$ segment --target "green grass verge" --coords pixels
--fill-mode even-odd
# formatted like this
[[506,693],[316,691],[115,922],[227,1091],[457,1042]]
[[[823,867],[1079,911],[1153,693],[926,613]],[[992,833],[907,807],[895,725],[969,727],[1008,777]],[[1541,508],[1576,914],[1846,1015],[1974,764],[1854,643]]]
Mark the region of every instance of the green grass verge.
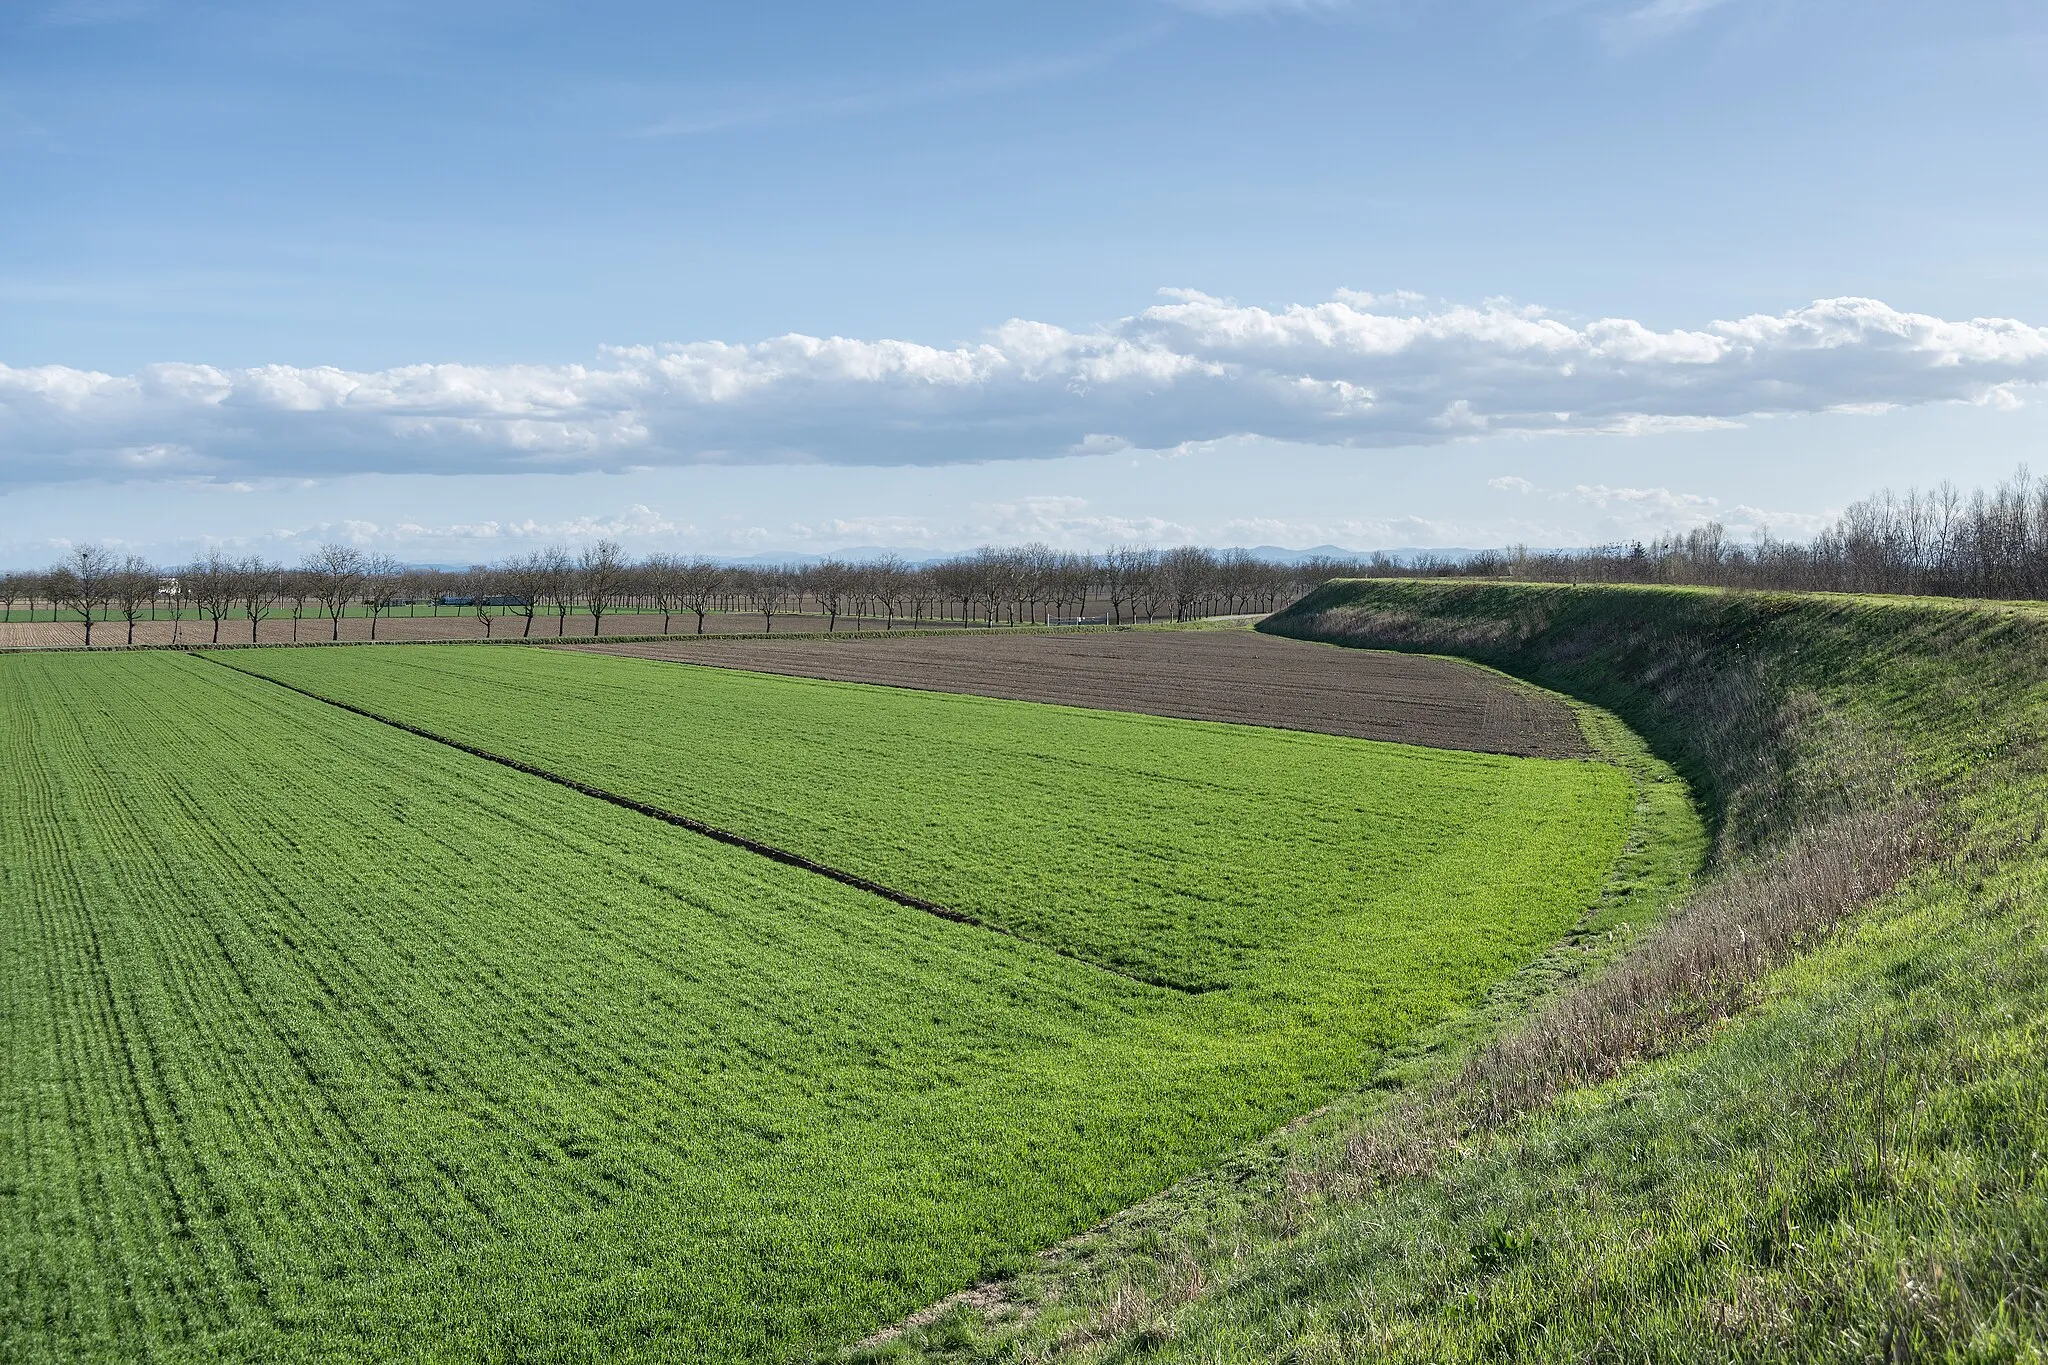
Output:
[[[1253,1198],[1211,1203],[1105,1249],[1102,1264],[1039,1285],[1039,1301],[981,1316],[963,1309],[875,1354],[906,1357],[1155,1360],[2040,1361],[2048,1350],[2048,624],[2039,611],[1942,602],[1677,590],[1380,582],[1331,584],[1267,626],[1306,638],[1470,656],[1619,710],[1704,793],[1721,872],[1704,891],[1802,876],[1796,849],[1816,842],[1853,861],[1859,849],[1828,832],[1865,828],[1871,808],[1932,811],[1927,851],[1896,887],[1761,976],[1704,974],[1644,1000],[1643,1010],[1693,1025],[1651,1038],[1640,1062],[1532,1109],[1487,1122],[1459,1095],[1360,1105],[1320,1146],[1290,1153]],[[1647,934],[1623,961],[1655,956],[1660,935]]]
[[[1427,935],[1358,903],[1225,992],[1195,997],[1130,982],[1038,946],[894,905],[326,706],[204,660],[166,654],[40,654],[0,659],[0,1039],[1,1358],[10,1360],[786,1359],[818,1354],[966,1283],[1029,1265],[1033,1253],[1355,1084],[1419,1027],[1454,1017],[1593,903],[1617,841],[1614,774],[1598,766],[1487,759],[1481,769],[1548,775],[1468,811],[1487,856],[1428,861],[1437,885],[1409,913],[1452,904],[1461,917]],[[993,728],[1061,753],[1066,713],[990,702]],[[1472,755],[1395,755],[1392,776],[1426,790],[1472,771]],[[821,726],[799,736],[821,771],[864,736]],[[1392,1000],[1331,967],[1346,959],[1403,979]],[[1213,762],[1235,754],[1223,727],[1191,727],[1215,746]],[[1522,926],[1524,947],[1488,938],[1489,919]]]

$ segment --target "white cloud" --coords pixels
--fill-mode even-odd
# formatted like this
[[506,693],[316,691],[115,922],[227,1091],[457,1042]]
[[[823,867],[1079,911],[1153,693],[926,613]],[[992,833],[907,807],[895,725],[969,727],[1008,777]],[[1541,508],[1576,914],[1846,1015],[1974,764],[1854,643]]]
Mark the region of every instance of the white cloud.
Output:
[[1718,505],[1718,500],[1706,495],[1674,492],[1662,487],[1644,489],[1583,484],[1559,496],[1602,511],[1623,510],[1638,513],[1677,515],[1682,517],[1701,516]]
[[1566,489],[1548,490],[1518,475],[1487,479],[1488,488],[1530,496],[1541,495],[1545,502],[1588,511],[1595,514],[1589,522],[1581,515],[1559,523],[1524,525],[1519,538],[1545,544],[1585,543],[1589,533],[1593,542],[1647,538],[1691,529],[1716,521],[1738,539],[1768,535],[1784,539],[1808,539],[1833,521],[1835,515],[1771,511],[1744,504],[1727,507],[1717,497],[1658,486],[1645,488],[1582,483]]
[[83,478],[248,480],[362,473],[459,473],[606,470],[709,463],[947,464],[1179,446],[1237,435],[1356,448],[1426,445],[1499,433],[1646,433],[1732,424],[1748,416],[1952,402],[2003,402],[2048,379],[2048,331],[2004,318],[1951,321],[1852,297],[1685,330],[1657,331],[1625,318],[1574,324],[1507,302],[1426,308],[1403,296],[1351,296],[1270,310],[1185,291],[1111,326],[1085,332],[1014,318],[974,343],[951,346],[788,335],[754,343],[707,342],[609,348],[591,365],[420,364],[379,371],[276,365],[239,369],[169,362],[119,376],[58,366],[0,369],[0,486]]

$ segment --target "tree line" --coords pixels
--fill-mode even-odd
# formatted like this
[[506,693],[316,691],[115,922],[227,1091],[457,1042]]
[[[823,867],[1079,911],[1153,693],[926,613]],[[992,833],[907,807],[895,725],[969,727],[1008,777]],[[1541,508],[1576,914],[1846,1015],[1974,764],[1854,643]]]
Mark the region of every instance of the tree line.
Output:
[[338,640],[344,616],[364,616],[375,640],[378,621],[400,607],[426,602],[473,611],[486,638],[510,618],[521,636],[566,633],[569,616],[589,616],[592,634],[602,634],[607,615],[660,614],[665,635],[679,622],[700,634],[713,613],[755,613],[771,633],[780,615],[821,615],[830,631],[844,618],[881,621],[885,628],[928,623],[1001,625],[1096,621],[1108,624],[1271,611],[1354,562],[1330,560],[1289,567],[1238,550],[1121,548],[1097,554],[1056,551],[1042,545],[990,548],[914,566],[896,555],[774,566],[728,566],[707,558],[657,554],[631,560],[615,541],[601,540],[574,550],[559,545],[460,571],[404,566],[391,557],[337,544],[324,545],[296,566],[215,551],[184,565],[162,566],[85,544],[44,573],[0,574],[0,612],[43,603],[82,622],[90,645],[94,624],[124,626],[130,644],[138,622],[169,614],[175,642],[186,618],[199,620],[213,644],[246,633],[252,643],[265,619],[290,619],[295,641],[306,627]]
[[289,618],[296,640],[304,623],[324,623],[332,640],[350,613],[369,617],[369,634],[395,607],[427,601],[472,611],[486,637],[511,617],[524,638],[549,618],[560,636],[570,615],[588,615],[598,635],[608,614],[656,613],[666,635],[678,619],[700,634],[712,613],[753,613],[772,632],[777,616],[812,613],[836,630],[842,617],[908,624],[1118,623],[1272,611],[1334,576],[1406,576],[1705,585],[1744,588],[2038,599],[2048,597],[2048,485],[2022,469],[1997,487],[1965,494],[1951,484],[1865,498],[1811,540],[1733,541],[1718,522],[1657,539],[1566,550],[1505,549],[1457,556],[1314,558],[1290,566],[1239,550],[1119,548],[1102,553],[1063,552],[1041,545],[990,547],[914,566],[895,555],[777,566],[732,566],[706,558],[655,554],[633,561],[615,541],[547,548],[461,571],[418,568],[346,545],[326,544],[295,566],[214,551],[185,565],[165,567],[86,544],[46,572],[0,574],[0,612],[41,602],[78,617],[90,645],[94,622],[124,624],[131,644],[137,622],[169,611],[175,636],[188,615],[208,625],[211,643],[246,626],[251,642],[264,619]]
[[1510,550],[1481,552],[1453,562],[1368,566],[1365,572],[1508,578],[1542,581],[1670,584],[1777,590],[1899,594],[2000,599],[2048,599],[2048,486],[2023,467],[1997,487],[1965,493],[1947,481],[1929,490],[1885,491],[1852,504],[1839,519],[1808,541],[1766,536],[1752,542],[1733,541],[1718,522],[1661,538],[1572,550]]

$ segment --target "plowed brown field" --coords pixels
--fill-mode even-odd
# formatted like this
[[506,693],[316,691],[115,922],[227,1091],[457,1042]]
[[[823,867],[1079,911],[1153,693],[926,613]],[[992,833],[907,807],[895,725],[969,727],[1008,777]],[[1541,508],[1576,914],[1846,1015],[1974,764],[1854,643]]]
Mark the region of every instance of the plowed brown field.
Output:
[[1588,752],[1574,716],[1560,701],[1475,667],[1442,659],[1339,648],[1230,629],[1167,631],[1137,630],[1064,634],[984,634],[938,637],[787,640],[687,640],[563,646],[629,656],[774,673],[1216,721],[1261,725],[1439,747],[1528,756],[1577,757]]

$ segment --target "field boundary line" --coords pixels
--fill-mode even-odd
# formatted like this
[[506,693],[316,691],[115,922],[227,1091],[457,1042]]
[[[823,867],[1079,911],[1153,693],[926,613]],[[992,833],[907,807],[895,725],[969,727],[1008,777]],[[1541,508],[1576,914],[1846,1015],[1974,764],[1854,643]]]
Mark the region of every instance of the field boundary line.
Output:
[[227,662],[201,650],[186,651],[239,675],[270,684],[309,699],[475,757],[554,784],[586,796],[867,893],[937,918],[1006,937],[1136,984],[1185,995],[1204,995],[1229,989],[1224,985],[1184,985],[1150,979],[1094,960],[988,922],[962,911],[897,889],[721,827],[534,765]]

